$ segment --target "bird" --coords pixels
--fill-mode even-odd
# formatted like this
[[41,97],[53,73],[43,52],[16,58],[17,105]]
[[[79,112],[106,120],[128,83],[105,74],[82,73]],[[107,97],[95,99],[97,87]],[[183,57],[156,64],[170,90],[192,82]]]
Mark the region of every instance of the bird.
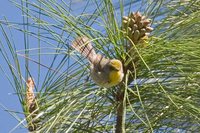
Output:
[[117,85],[121,82],[122,82],[124,75],[123,70],[123,66],[121,61],[117,59],[110,59],[105,57],[101,54],[97,54],[94,49],[89,38],[85,36],[79,36],[81,37],[77,37],[72,43],[72,47],[77,51],[83,56],[86,57],[89,62],[90,66],[90,73],[91,77],[96,84],[101,87],[109,88]]

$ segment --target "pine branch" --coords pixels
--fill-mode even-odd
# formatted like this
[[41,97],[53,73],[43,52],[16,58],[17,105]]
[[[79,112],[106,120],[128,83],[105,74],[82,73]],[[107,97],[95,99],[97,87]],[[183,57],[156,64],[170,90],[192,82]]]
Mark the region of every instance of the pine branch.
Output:
[[125,118],[126,106],[125,95],[125,91],[124,86],[121,85],[116,95],[117,107],[116,114],[117,112],[116,121],[116,131],[114,132],[119,133],[125,133]]

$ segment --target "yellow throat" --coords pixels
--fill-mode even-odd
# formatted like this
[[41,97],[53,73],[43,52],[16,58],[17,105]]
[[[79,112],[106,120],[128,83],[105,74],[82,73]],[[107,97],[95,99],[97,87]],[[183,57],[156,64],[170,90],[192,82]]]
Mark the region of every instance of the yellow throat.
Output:
[[122,64],[121,61],[114,59],[110,61],[110,64],[114,69],[110,71],[109,75],[109,79],[111,86],[114,86],[118,84],[122,81],[123,76],[124,76],[122,68]]
[[123,73],[120,71],[111,71],[109,75],[110,83],[111,86],[114,86],[120,83],[123,77]]

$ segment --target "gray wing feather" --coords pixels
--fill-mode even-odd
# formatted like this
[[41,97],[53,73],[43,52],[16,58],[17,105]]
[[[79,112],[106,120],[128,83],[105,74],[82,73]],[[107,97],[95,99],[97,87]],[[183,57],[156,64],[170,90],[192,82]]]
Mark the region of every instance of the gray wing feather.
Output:
[[95,50],[94,50],[89,38],[85,37],[87,36],[81,36],[83,37],[79,37],[73,41],[72,46],[73,48],[79,52],[84,56],[92,63],[93,63],[96,57],[96,53]]

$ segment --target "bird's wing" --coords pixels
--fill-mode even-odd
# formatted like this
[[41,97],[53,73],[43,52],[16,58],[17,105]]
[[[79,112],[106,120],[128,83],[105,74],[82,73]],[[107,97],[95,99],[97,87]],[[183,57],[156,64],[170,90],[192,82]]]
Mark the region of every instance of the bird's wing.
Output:
[[72,47],[79,52],[84,56],[91,62],[89,63],[93,63],[96,58],[96,54],[95,50],[94,50],[89,38],[85,37],[87,36],[81,36],[83,37],[79,37],[75,39],[72,43]]

